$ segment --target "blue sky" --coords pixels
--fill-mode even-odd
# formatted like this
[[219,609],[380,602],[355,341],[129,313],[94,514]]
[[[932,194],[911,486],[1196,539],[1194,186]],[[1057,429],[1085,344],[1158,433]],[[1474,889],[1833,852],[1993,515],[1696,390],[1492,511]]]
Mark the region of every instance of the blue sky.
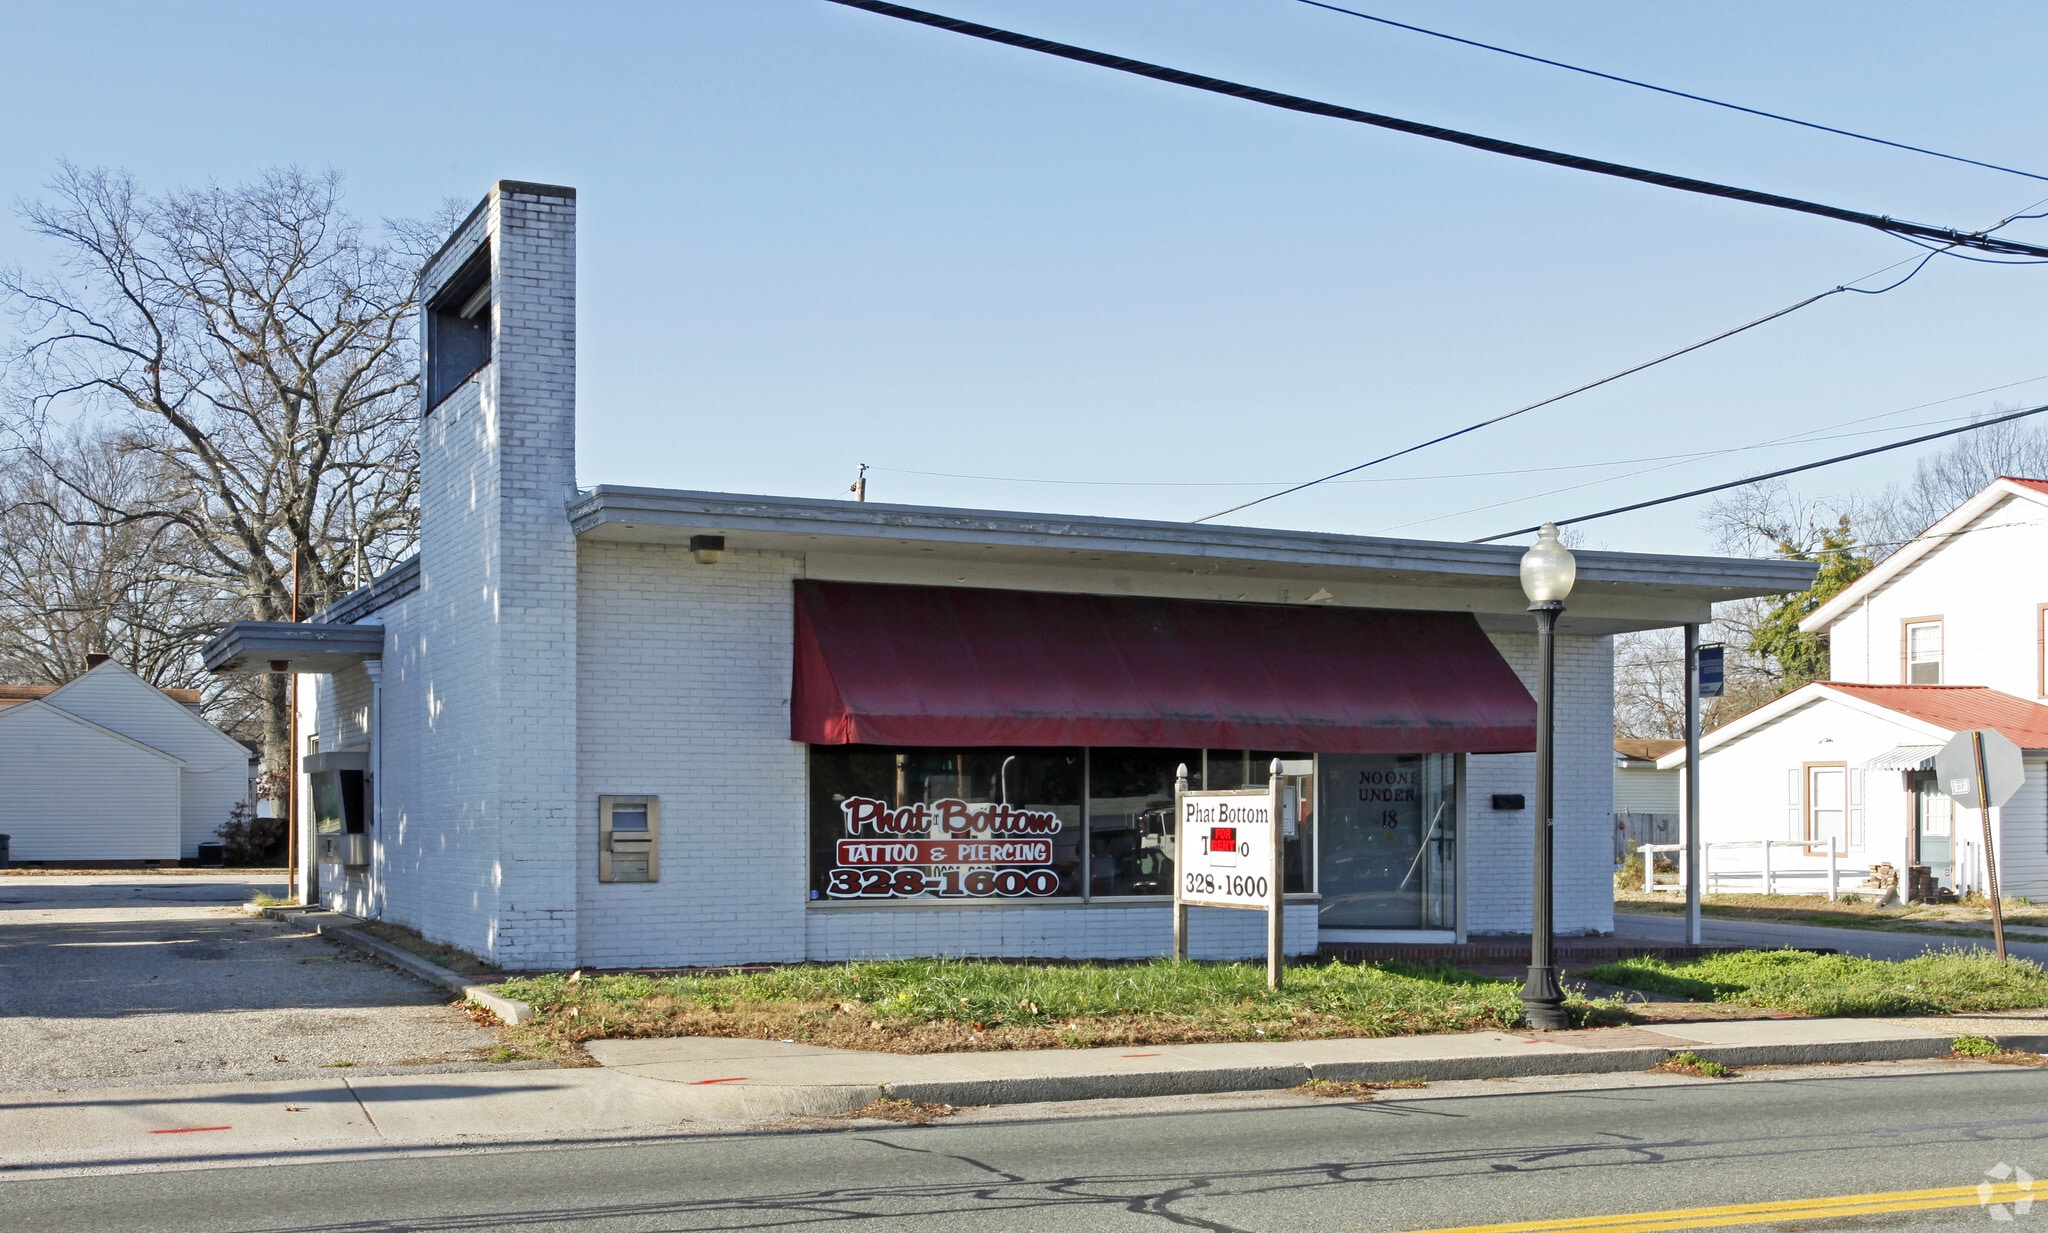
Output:
[[[667,4],[13,4],[0,11],[0,42],[16,50],[0,92],[0,199],[32,198],[60,160],[129,168],[151,186],[241,179],[277,163],[343,170],[358,213],[417,216],[505,177],[571,184],[581,193],[579,472],[583,481],[830,496],[867,462],[874,500],[1184,519],[1560,391],[1913,255],[1904,243],[1850,226],[1590,177],[1144,82],[805,0],[684,0]],[[1996,406],[2048,401],[2048,379],[1914,411],[1905,408],[2048,375],[2040,318],[2048,269],[1941,262],[1885,297],[1842,297],[1660,370],[1232,520],[1335,531],[1468,538],[1834,453]],[[1978,227],[2048,194],[2048,184],[1929,160],[1627,90],[1277,0],[931,0],[944,12],[1227,77],[1497,136],[1938,224]],[[2048,8],[2011,4],[1361,4],[1359,8],[1604,69],[2033,170],[2048,171],[2036,86]],[[1705,551],[1694,506],[1594,523],[1591,543],[1640,550]],[[1810,491],[1874,488],[1911,472],[1908,453],[1824,473]],[[47,255],[13,223],[0,226],[0,261],[39,266]],[[1712,450],[1739,451],[1677,463],[1622,462]],[[1807,443],[1745,448],[1846,423]]]

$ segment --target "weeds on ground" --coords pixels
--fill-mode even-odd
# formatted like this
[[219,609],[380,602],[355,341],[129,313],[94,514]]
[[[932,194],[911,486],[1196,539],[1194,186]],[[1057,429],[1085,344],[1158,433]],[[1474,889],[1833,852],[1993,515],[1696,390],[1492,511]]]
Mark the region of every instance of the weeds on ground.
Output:
[[[1263,964],[1146,962],[1133,964],[1029,963],[918,959],[912,960],[784,967],[752,972],[660,976],[559,974],[508,979],[495,989],[536,1008],[531,1033],[568,1044],[602,1038],[698,1035],[796,1040],[834,1046],[909,1053],[1172,1043],[1384,1036],[1511,1028],[1520,1020],[1519,986],[1443,965],[1312,963],[1289,969],[1283,991],[1269,991]],[[1624,1014],[1617,999],[1572,1000],[1579,1019]]]
[[950,1105],[891,1098],[879,1098],[842,1116],[851,1119],[877,1119],[916,1125],[928,1125],[940,1118],[953,1116],[959,1110]]
[[1292,1091],[1301,1095],[1365,1102],[1374,1100],[1379,1091],[1398,1089],[1417,1089],[1427,1086],[1423,1079],[1407,1079],[1381,1082],[1361,1081],[1342,1081],[1314,1078],[1294,1087]]
[[1693,1051],[1685,1050],[1671,1055],[1651,1068],[1652,1072],[1677,1074],[1707,1078],[1731,1078],[1736,1075],[1733,1070],[1720,1062],[1704,1058]]
[[1789,950],[1734,952],[1679,963],[1643,958],[1623,960],[1583,971],[1577,975],[1602,983],[1711,1001],[1754,1006],[1813,1016],[1871,1016],[1958,1013],[2048,1006],[2048,972],[2032,961],[2017,959],[2002,963],[1986,951],[1951,948],[1896,962]]
[[2048,1059],[2039,1054],[2025,1051],[2005,1049],[1994,1040],[1982,1036],[1966,1035],[1954,1039],[1949,1057],[1961,1060],[1979,1060],[2003,1064],[2036,1067],[2048,1066]]

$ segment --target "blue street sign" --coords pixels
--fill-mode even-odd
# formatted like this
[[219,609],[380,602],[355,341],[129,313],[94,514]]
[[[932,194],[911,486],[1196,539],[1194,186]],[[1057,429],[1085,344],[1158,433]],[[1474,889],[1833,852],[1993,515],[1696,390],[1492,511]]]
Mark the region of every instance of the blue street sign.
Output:
[[1720,645],[1703,645],[1698,650],[1699,697],[1712,698],[1724,696],[1724,648]]

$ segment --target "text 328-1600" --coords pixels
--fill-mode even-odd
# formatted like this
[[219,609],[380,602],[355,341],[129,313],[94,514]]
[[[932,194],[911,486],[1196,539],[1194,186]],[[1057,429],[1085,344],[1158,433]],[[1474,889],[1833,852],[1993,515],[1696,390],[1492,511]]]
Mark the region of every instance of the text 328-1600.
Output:
[[1050,869],[996,869],[848,868],[842,867],[831,870],[827,891],[832,898],[911,897],[926,895],[942,897],[1040,897],[1054,895],[1059,888],[1059,876]]

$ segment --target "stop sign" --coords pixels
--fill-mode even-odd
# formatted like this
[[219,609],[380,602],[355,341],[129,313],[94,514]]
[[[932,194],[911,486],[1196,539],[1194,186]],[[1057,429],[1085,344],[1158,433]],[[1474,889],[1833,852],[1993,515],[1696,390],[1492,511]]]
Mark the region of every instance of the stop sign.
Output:
[[1956,805],[1973,809],[1981,807],[1977,789],[1977,772],[1973,738],[1981,734],[1984,756],[1984,777],[1990,806],[2001,806],[2017,792],[2025,779],[2021,748],[1995,730],[1984,729],[1959,732],[1936,754],[1935,765],[1937,785]]

